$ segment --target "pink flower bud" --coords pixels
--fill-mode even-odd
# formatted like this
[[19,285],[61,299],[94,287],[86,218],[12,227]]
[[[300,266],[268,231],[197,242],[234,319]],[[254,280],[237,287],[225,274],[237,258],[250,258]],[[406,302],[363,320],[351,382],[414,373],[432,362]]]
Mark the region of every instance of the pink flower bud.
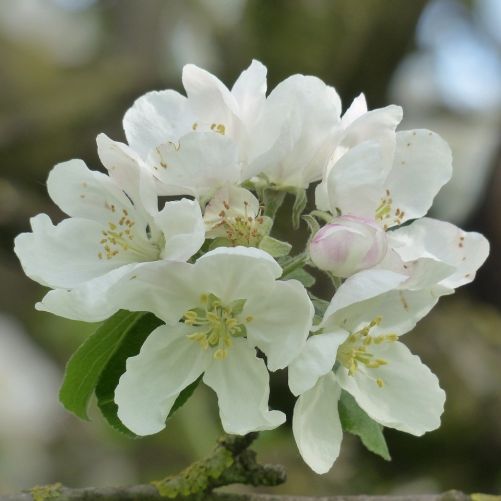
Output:
[[339,277],[346,278],[362,270],[370,268],[378,264],[385,257],[387,250],[387,241],[385,231],[375,221],[355,216],[346,215],[335,218],[328,224],[320,229],[311,241],[309,250],[312,261],[320,269],[328,271]]

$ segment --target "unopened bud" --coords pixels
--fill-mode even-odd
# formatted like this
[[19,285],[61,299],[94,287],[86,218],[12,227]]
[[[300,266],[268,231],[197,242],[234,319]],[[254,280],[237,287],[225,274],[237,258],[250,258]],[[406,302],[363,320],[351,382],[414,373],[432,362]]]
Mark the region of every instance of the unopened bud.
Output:
[[309,250],[312,261],[320,269],[328,271],[338,277],[346,278],[362,270],[371,268],[378,264],[385,257],[387,250],[387,241],[385,231],[374,221],[359,217],[346,215],[335,218],[331,222],[320,229],[311,241]]

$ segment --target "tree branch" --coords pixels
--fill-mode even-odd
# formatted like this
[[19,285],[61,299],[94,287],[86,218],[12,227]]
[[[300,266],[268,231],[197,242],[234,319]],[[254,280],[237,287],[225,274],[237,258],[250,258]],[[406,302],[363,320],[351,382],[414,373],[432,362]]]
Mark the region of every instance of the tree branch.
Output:
[[492,496],[480,494],[468,495],[458,491],[450,491],[436,495],[385,496],[351,496],[309,497],[286,495],[250,494],[238,494],[214,492],[215,488],[237,483],[256,486],[276,486],[286,481],[286,470],[280,465],[261,465],[256,462],[256,453],[248,448],[257,437],[257,432],[243,436],[234,436],[228,435],[221,438],[212,453],[205,458],[194,463],[180,473],[149,484],[131,486],[96,488],[91,487],[74,489],[57,484],[36,487],[16,494],[0,496],[0,501],[159,501],[169,499],[175,499],[179,501],[501,501],[501,496]]
[[[179,498],[185,501],[191,501],[201,499],[205,501],[501,501],[501,496],[493,496],[477,494],[470,495],[457,491],[448,491],[443,494],[395,496],[344,496],[310,497],[287,495],[249,494],[214,493],[206,494],[201,498],[191,496]],[[154,486],[150,485],[135,485],[137,486],[110,488],[89,488],[75,489],[59,486],[53,487],[52,493],[42,497],[26,492],[12,495],[0,496],[0,501],[140,501],[165,501],[166,498],[161,496]],[[51,490],[44,487],[47,493]]]

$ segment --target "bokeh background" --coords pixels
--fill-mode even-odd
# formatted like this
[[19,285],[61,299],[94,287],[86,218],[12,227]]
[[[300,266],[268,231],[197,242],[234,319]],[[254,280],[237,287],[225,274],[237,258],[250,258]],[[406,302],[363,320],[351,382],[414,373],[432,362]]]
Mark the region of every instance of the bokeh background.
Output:
[[[438,492],[455,487],[469,492],[501,492],[501,1],[497,0],[31,0],[0,0],[0,493],[56,481],[75,486],[144,482],[172,473],[208,453],[220,431],[214,394],[201,387],[162,434],[132,442],[106,427],[93,406],[91,423],[81,422],[61,409],[56,397],[66,359],[96,326],[66,321],[34,310],[33,306],[45,290],[25,277],[12,251],[14,235],[29,229],[28,217],[44,211],[56,220],[63,217],[46,196],[45,177],[55,163],[76,157],[99,169],[94,139],[100,131],[122,141],[121,118],[134,99],[149,89],[181,88],[181,66],[191,61],[213,72],[229,85],[254,57],[269,68],[269,88],[292,73],[314,74],[337,88],[346,106],[363,90],[372,109],[392,102],[405,106],[404,128],[424,127],[436,130],[450,142],[456,162],[453,180],[440,194],[432,210],[435,216],[485,234],[491,240],[492,254],[475,283],[446,298],[405,340],[439,376],[448,397],[442,428],[420,439],[388,430],[386,434],[394,462],[388,463],[364,450],[354,437],[345,436],[341,457],[328,475],[317,476],[304,465],[296,450],[289,425],[262,435],[256,446],[263,460],[287,465],[290,481],[275,491],[299,494],[400,493]],[[281,373],[273,380],[272,405],[290,411],[293,402]],[[288,231],[288,220],[283,218],[280,230]]]

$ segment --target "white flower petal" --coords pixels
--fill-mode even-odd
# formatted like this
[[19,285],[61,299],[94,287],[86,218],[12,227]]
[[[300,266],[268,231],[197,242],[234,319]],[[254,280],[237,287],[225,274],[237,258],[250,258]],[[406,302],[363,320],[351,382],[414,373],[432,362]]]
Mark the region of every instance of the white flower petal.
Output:
[[[395,129],[401,121],[403,116],[403,112],[401,106],[391,105],[383,108],[368,111],[356,119],[346,129],[342,142],[343,147],[351,147],[368,140],[377,140],[383,149],[383,155],[385,166],[388,161],[391,165],[395,149],[396,139]],[[388,171],[391,166],[387,166]]]
[[198,202],[187,199],[183,199],[178,201],[167,202],[164,207],[154,219],[155,225],[163,232],[165,240],[165,246],[162,254],[162,258],[172,260],[186,261],[198,251],[204,242],[205,238],[205,228],[200,207]]
[[312,470],[319,474],[323,474],[328,472],[339,455],[342,438],[342,430],[338,410],[338,403],[341,393],[341,389],[333,373],[330,373],[320,379],[315,387],[300,396],[295,404],[293,419],[293,432],[299,450],[304,460]]
[[208,230],[211,231],[209,238],[217,236],[223,236],[225,233],[224,229],[216,227],[221,223],[222,219],[221,213],[223,212],[226,219],[231,219],[237,217],[249,217],[254,218],[258,215],[259,209],[259,200],[248,190],[228,183],[217,191],[207,205],[204,212],[204,220]]
[[137,435],[151,435],[165,428],[165,421],[179,393],[201,375],[209,363],[211,356],[210,352],[203,350],[197,343],[185,338],[188,333],[193,332],[193,328],[182,324],[178,324],[174,326],[160,326],[152,332],[143,345],[139,354],[128,359],[126,365],[126,371],[121,377],[115,392],[115,401],[118,406],[118,416],[124,425]]
[[[372,194],[372,197],[380,196],[381,181],[389,172],[391,168],[395,151],[396,139],[395,130],[402,118],[402,107],[392,105],[379,109],[367,111],[364,98],[360,103],[356,103],[360,96],[351,104],[355,107],[352,114],[351,106],[341,121],[346,128],[342,134],[324,173],[323,180],[316,188],[315,197],[317,208],[321,210],[329,210],[329,189],[328,181],[329,173],[334,169],[347,169],[346,165],[336,166],[340,159],[354,147],[366,141],[378,142],[380,157],[378,172],[372,173],[377,175],[375,190]],[[350,175],[349,171],[342,175]]]
[[349,107],[342,116],[341,121],[342,126],[346,129],[352,123],[357,119],[367,113],[368,109],[366,100],[365,95],[362,93],[354,99]]
[[267,285],[258,283],[258,277],[254,277],[256,293],[249,297],[242,312],[242,318],[253,318],[246,325],[249,342],[258,347],[266,354],[268,367],[272,371],[286,367],[293,359],[297,357],[305,345],[306,340],[311,327],[314,314],[314,308],[303,285],[296,280],[280,281]]
[[111,140],[109,137],[102,133],[97,136],[98,153],[101,161],[108,171],[111,178],[116,182],[118,186],[124,190],[130,199],[134,202],[136,210],[146,209],[146,212],[151,215],[156,214],[158,210],[157,194],[153,175],[142,161],[135,151],[125,144]]
[[216,77],[207,71],[192,64],[188,64],[183,67],[182,79],[189,101],[190,107],[198,117],[207,122],[222,123],[227,129],[231,129],[233,119],[233,115],[238,115],[238,106],[235,98],[224,84]]
[[[394,342],[377,345],[371,345],[371,351],[375,358],[380,358],[386,360],[387,364],[380,367],[370,369],[360,364],[356,373],[352,377],[342,366],[337,373],[341,386],[355,398],[359,406],[373,419],[383,425],[419,436],[427,432],[438,428],[440,424],[440,417],[443,412],[445,397],[444,391],[440,388],[437,377],[422,363],[418,356],[412,354],[405,345],[399,342]],[[380,388],[376,383],[376,379],[381,379],[384,384]]]
[[376,209],[380,202],[382,189],[386,174],[382,147],[377,141],[371,140],[355,146],[341,157],[330,171],[327,178],[327,190],[331,214],[336,214],[338,208],[343,215],[353,215],[374,219]]
[[67,214],[72,217],[79,217],[107,223],[114,214],[118,213],[124,208],[130,211],[134,210],[133,205],[118,185],[108,176],[99,172],[89,170],[82,160],[75,159],[55,165],[49,174],[47,184],[49,194],[53,201]]
[[327,332],[310,337],[307,341],[306,345],[301,353],[288,367],[288,379],[289,387],[292,393],[297,396],[312,388],[317,382],[319,378],[331,371],[334,366],[337,352],[339,347],[347,338],[349,333],[343,329],[337,329],[331,332]]
[[104,320],[120,309],[126,309],[132,311],[150,311],[167,323],[176,323],[186,311],[199,303],[201,291],[197,288],[197,282],[193,275],[193,265],[181,262],[157,261],[124,266],[72,290],[57,289],[49,292],[40,303],[36,305],[37,309],[50,312],[70,319],[94,322]]
[[102,238],[101,231],[103,227],[101,223],[79,218],[67,218],[54,227],[48,215],[40,214],[31,219],[32,233],[21,233],[16,237],[14,251],[20,260],[26,275],[43,285],[54,287],[71,288],[102,275],[119,266],[132,262],[131,256],[123,253],[111,260],[99,259],[98,254],[103,252],[103,248],[100,242]]
[[121,308],[119,301],[111,300],[110,295],[114,300],[113,288],[118,284],[123,284],[122,279],[127,286],[127,280],[138,265],[134,263],[122,266],[88,281],[71,289],[60,288],[49,291],[42,300],[35,305],[36,309],[74,320],[90,322],[98,322],[109,318]]
[[454,267],[444,262],[431,258],[420,258],[416,260],[405,264],[405,270],[410,276],[408,280],[402,285],[402,289],[415,290],[434,287],[438,284],[442,284],[442,281],[451,275],[455,271]]
[[333,325],[340,325],[351,332],[355,332],[365,327],[376,318],[380,318],[380,323],[371,329],[371,334],[377,335],[382,334],[393,334],[402,335],[413,329],[419,320],[426,316],[436,304],[442,295],[449,294],[452,290],[439,286],[420,290],[392,290],[362,302],[354,304],[338,311],[327,320],[325,328],[329,328]]
[[265,100],[267,85],[266,79],[267,71],[266,67],[257,60],[253,60],[249,68],[243,71],[233,86],[231,92],[238,104],[238,115],[241,120],[245,122],[251,122],[257,119]]
[[437,134],[427,130],[412,130],[397,132],[397,145],[392,169],[385,183],[385,188],[389,190],[392,201],[392,215],[398,210],[405,213],[403,217],[392,216],[388,221],[388,226],[424,216],[431,206],[434,198],[443,185],[450,180],[452,173],[452,155],[448,144]]
[[263,360],[256,357],[255,350],[249,346],[244,339],[235,339],[233,346],[229,349],[227,357],[223,360],[213,360],[204,375],[203,381],[217,393],[221,420],[226,433],[241,435],[254,431],[268,430],[273,429],[285,422],[285,415],[279,411],[269,411],[268,407],[269,391],[269,375]]
[[128,144],[145,160],[151,151],[157,146],[170,141],[174,141],[191,130],[193,124],[196,120],[188,105],[186,97],[173,90],[165,90],[159,92],[155,91],[147,93],[136,100],[134,104],[126,113],[123,120],[123,125]]
[[273,287],[274,280],[281,275],[282,269],[274,259],[267,253],[256,248],[238,247],[229,248],[225,247],[219,247],[200,257],[195,265],[195,272],[199,286],[205,293],[210,292],[219,297],[224,304],[239,299],[246,299],[260,293],[264,289]]
[[340,122],[340,114],[341,106],[339,97],[334,89],[326,85],[319,79],[311,76],[293,75],[279,84],[267,98],[259,125],[253,133],[254,147],[250,156],[252,163],[250,170],[254,174],[264,172],[271,181],[282,186],[306,188],[310,182],[320,179],[332,147],[331,144]]
[[385,270],[371,269],[359,272],[346,280],[337,290],[326,311],[321,325],[325,325],[325,322],[336,312],[347,307],[377,296],[397,288],[401,284],[407,280],[408,276]]
[[422,218],[409,225],[397,229],[389,233],[391,244],[400,257],[406,261],[412,261],[423,257],[427,257],[449,265],[451,270],[447,277],[440,281],[440,284],[451,288],[455,288],[470,282],[474,279],[477,269],[483,264],[489,253],[489,243],[481,234],[474,232],[466,232],[450,223],[428,218]]
[[156,165],[154,167],[156,176],[163,185],[158,189],[163,195],[191,195],[197,198],[209,198],[222,186],[228,183],[239,184],[241,175],[236,144],[231,139],[214,132],[191,132],[180,139],[179,144],[167,143],[157,146],[152,159]]

